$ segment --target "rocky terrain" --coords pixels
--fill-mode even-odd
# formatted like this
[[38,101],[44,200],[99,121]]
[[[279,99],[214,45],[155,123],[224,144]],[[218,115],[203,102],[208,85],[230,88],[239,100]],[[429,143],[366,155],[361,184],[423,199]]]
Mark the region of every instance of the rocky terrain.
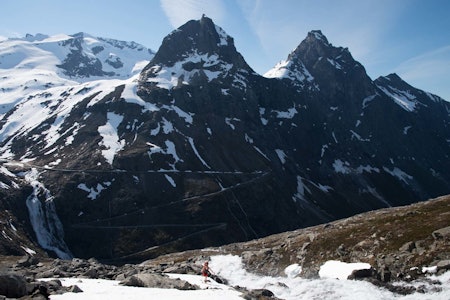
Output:
[[[241,256],[246,269],[251,272],[263,275],[284,276],[284,268],[297,262],[302,268],[301,277],[308,278],[318,278],[319,267],[328,260],[338,260],[346,262],[368,262],[373,269],[355,272],[351,275],[351,279],[366,280],[400,294],[406,294],[414,292],[428,292],[419,287],[393,285],[397,281],[411,281],[425,275],[428,270],[423,267],[435,267],[428,269],[439,274],[450,270],[450,196],[444,196],[432,200],[402,207],[383,209],[362,214],[325,224],[275,235],[242,243],[231,244],[222,247],[188,251],[168,254],[134,264],[127,263],[117,264],[89,259],[55,260],[38,254],[24,257],[10,256],[2,256],[0,262],[0,282],[4,276],[17,276],[30,293],[60,293],[66,291],[77,291],[76,287],[66,288],[58,287],[58,280],[49,283],[37,282],[37,278],[55,278],[70,277],[111,279],[120,280],[124,285],[150,287],[161,287],[183,289],[194,289],[199,288],[186,282],[165,277],[163,273],[199,274],[202,262],[213,256],[230,254]],[[246,291],[247,299],[272,299],[268,290]],[[226,283],[223,279],[215,277],[216,280]],[[437,281],[434,288],[439,289]]]

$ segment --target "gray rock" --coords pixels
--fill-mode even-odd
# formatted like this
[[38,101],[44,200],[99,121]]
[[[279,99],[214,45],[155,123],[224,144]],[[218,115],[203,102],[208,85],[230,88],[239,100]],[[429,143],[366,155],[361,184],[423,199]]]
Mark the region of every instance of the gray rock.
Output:
[[168,289],[191,290],[196,290],[200,287],[191,284],[183,280],[177,279],[173,279],[162,275],[156,274],[144,274],[140,273],[142,274],[137,274],[127,278],[119,283],[122,285],[129,286],[142,287],[159,288]]
[[348,277],[348,279],[353,280],[357,280],[359,279],[371,277],[375,275],[375,273],[374,269],[370,268],[371,269],[367,269],[353,270],[352,272]]
[[260,300],[273,299],[277,299],[274,294],[270,290],[264,289],[256,289],[254,290],[246,290],[242,291],[242,297],[247,300]]
[[449,270],[450,268],[450,260],[441,260],[443,261],[439,261],[436,265],[438,270]]
[[39,261],[36,257],[27,255],[25,255],[25,256],[18,260],[17,264],[15,264],[19,267],[27,267],[38,264],[39,262]]
[[27,284],[26,279],[22,276],[15,274],[2,273],[0,276],[0,295],[4,295],[8,298],[19,298],[27,295]]
[[99,278],[99,271],[98,273],[97,269],[92,268],[83,273],[83,277],[92,278],[90,279],[95,279]]
[[433,238],[437,240],[440,239],[449,239],[450,237],[450,226],[444,228],[442,228],[433,232],[432,234]]
[[414,242],[408,242],[406,243],[402,246],[399,248],[400,253],[401,252],[412,252],[412,250],[416,248],[416,246]]
[[68,290],[68,292],[76,293],[80,293],[84,291],[80,289],[77,285],[72,285],[74,286],[70,286]]

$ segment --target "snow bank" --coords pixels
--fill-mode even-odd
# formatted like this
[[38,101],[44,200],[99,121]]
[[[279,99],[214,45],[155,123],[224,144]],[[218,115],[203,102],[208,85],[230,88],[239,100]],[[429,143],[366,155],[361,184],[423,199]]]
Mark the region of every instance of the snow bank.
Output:
[[82,289],[83,293],[66,293],[62,295],[54,295],[50,296],[50,300],[83,300],[87,299],[104,300],[139,300],[146,299],[185,300],[191,299],[200,300],[209,300],[213,299],[220,300],[242,300],[240,293],[225,286],[214,282],[202,283],[202,277],[194,275],[177,275],[173,274],[171,277],[183,279],[200,286],[201,290],[185,291],[173,289],[146,288],[123,286],[119,285],[119,281],[95,279],[87,279],[69,278],[61,279],[62,285],[67,286],[76,285]]
[[[173,289],[143,288],[120,286],[118,281],[91,279],[62,279],[63,286],[77,285],[85,292],[81,293],[69,293],[51,296],[50,300],[76,300],[80,299],[112,300],[121,299],[136,300],[140,299],[201,300],[242,300],[241,294],[230,287],[238,285],[250,289],[266,288],[273,292],[276,297],[287,300],[308,299],[345,299],[349,300],[356,299],[375,300],[406,299],[410,300],[429,299],[450,299],[450,271],[440,276],[430,276],[431,280],[438,280],[444,284],[438,286],[443,290],[425,294],[419,293],[404,296],[395,294],[364,281],[344,280],[339,280],[328,278],[310,280],[295,277],[301,270],[301,266],[297,264],[290,265],[284,270],[288,277],[281,277],[259,276],[245,271],[240,257],[231,255],[211,257],[210,266],[213,272],[228,280],[229,286],[223,285],[211,280],[207,283],[203,283],[203,279],[200,275],[168,274],[171,278],[179,278],[199,286],[201,290],[189,291],[184,291]],[[366,268],[368,264],[347,264],[334,261],[325,263],[321,269],[324,273],[326,269],[334,278],[336,274],[343,275],[348,273],[348,269]],[[412,284],[430,288],[430,283],[425,280]]]
[[339,279],[343,280],[347,279],[349,275],[351,275],[354,270],[363,270],[371,268],[370,264],[366,263],[348,263],[337,261],[331,260],[333,261],[328,261],[320,267],[319,274],[320,278],[326,278]]

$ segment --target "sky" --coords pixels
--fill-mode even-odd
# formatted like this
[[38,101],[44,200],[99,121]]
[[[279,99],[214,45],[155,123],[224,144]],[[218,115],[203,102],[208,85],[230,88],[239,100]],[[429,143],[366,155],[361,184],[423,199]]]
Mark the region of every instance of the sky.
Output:
[[81,0],[73,1],[51,0],[0,0],[0,39],[40,33],[51,35],[63,33],[68,34],[84,32],[95,36],[137,42],[157,52],[164,37],[189,20],[201,18],[204,13],[234,38],[236,48],[255,71],[263,75],[295,49],[311,30],[321,30],[333,46],[348,48],[355,59],[363,64],[372,80],[395,72],[412,86],[430,92],[450,101],[450,0],[220,0]]

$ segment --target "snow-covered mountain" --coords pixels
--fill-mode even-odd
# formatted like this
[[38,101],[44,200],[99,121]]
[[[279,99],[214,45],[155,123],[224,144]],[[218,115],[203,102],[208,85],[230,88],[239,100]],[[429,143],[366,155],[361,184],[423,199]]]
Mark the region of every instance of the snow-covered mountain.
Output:
[[450,104],[438,97],[411,87],[394,74],[371,81],[361,64],[353,59],[348,49],[333,46],[320,31],[312,31],[288,57],[263,77],[253,71],[236,49],[233,39],[207,17],[194,21],[190,21],[168,35],[154,55],[140,45],[89,37],[85,34],[61,37],[40,36],[2,42],[0,57],[2,115],[0,121],[1,195],[18,210],[21,202],[29,211],[29,223],[42,247],[64,257],[77,256],[110,258],[114,259],[158,254],[164,244],[171,249],[185,249],[251,239],[274,233],[340,218],[364,211],[414,202],[449,193]]
[[128,79],[134,75],[138,74],[154,55],[151,50],[134,42],[126,42],[110,39],[96,38],[84,33],[79,33],[72,35],[64,35],[48,36],[40,34],[27,36],[22,38],[4,40],[0,42],[0,75],[1,81],[0,116],[2,116],[28,95],[32,96],[36,93],[59,87],[75,86],[82,83],[105,79]]

